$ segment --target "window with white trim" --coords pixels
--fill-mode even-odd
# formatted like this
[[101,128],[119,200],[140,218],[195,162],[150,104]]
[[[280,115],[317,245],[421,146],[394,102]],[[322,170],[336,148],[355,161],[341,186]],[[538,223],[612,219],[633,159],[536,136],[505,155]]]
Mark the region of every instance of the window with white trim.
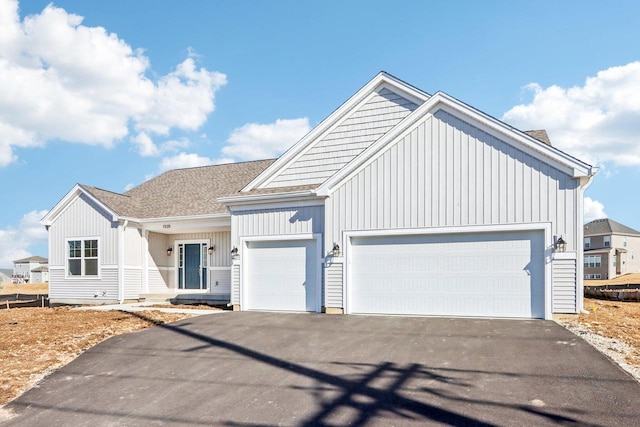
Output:
[[604,246],[606,247],[610,247],[611,245],[611,236],[604,236],[603,238]]
[[98,276],[99,267],[98,256],[98,239],[76,239],[67,241],[67,276]]
[[599,255],[589,255],[584,257],[584,267],[588,268],[592,268],[601,267],[601,256]]
[[584,249],[588,249],[592,246],[591,245],[590,237],[585,237],[584,240]]
[[626,247],[627,245],[627,239],[625,236],[623,239],[623,246]]
[[601,274],[585,274],[584,277],[586,279],[601,279]]

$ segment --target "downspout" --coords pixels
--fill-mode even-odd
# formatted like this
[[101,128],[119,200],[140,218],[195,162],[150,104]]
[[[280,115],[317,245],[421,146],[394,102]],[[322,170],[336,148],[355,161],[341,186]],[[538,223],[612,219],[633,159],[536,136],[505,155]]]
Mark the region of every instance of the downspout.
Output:
[[[576,308],[578,313],[589,314],[584,308],[584,250],[583,246],[584,238],[584,195],[587,189],[591,184],[599,168],[592,167],[590,170],[586,181],[580,188],[578,201],[579,207],[580,218],[577,236],[577,249],[576,247],[577,256],[576,260],[577,264],[577,302]],[[581,182],[584,180],[581,177]]]
[[118,225],[118,300],[119,304],[124,304],[124,250],[125,246],[124,237],[124,232],[128,225],[128,220],[125,219],[122,224]]

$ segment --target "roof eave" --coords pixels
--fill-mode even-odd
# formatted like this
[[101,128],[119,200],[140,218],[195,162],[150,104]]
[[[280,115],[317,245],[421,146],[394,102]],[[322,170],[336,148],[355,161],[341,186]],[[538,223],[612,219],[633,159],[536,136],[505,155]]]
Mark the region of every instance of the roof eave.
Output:
[[83,194],[96,204],[107,213],[111,216],[111,221],[117,221],[121,218],[114,210],[104,203],[81,185],[82,184],[77,184],[40,220],[41,224],[48,227],[53,224],[53,223],[58,216],[63,213],[72,201],[81,194]]
[[304,191],[286,192],[248,195],[225,197],[217,199],[219,202],[224,204],[229,207],[234,206],[251,205],[256,204],[298,201],[322,200],[326,197],[320,196],[313,190],[306,190]]

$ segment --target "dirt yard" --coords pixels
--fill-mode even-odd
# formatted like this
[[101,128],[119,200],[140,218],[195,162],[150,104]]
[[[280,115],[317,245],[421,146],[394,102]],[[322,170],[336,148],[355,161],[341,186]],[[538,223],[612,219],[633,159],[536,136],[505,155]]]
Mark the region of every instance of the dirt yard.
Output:
[[[145,311],[136,315],[122,312],[79,311],[68,308],[16,308],[0,310],[0,406],[27,390],[52,371],[68,363],[87,349],[112,336],[136,331],[156,325],[179,320],[191,316],[187,314],[164,313],[157,311]],[[640,303],[585,299],[585,307],[591,314],[564,318],[562,323],[590,341],[606,354],[612,345],[611,340],[597,341],[590,339],[604,337],[614,339],[625,344],[623,349],[618,351],[626,362],[640,372]],[[25,293],[25,285],[20,285],[20,293]],[[1,293],[16,291],[4,289]]]

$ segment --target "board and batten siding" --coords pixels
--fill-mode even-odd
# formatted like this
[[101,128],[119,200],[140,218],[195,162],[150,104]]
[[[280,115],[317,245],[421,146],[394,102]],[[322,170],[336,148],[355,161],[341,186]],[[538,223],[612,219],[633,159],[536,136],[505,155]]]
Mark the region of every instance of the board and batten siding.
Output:
[[233,304],[240,304],[240,275],[242,259],[242,253],[241,238],[256,236],[273,236],[275,240],[279,236],[302,234],[322,234],[324,230],[324,206],[320,205],[310,206],[250,210],[234,212],[232,216],[232,232],[231,247],[237,247],[240,251],[240,258],[234,262],[231,272],[231,296]]
[[[462,120],[442,109],[416,123],[405,135],[332,193],[325,203],[326,217],[325,248],[335,242],[343,243],[343,230],[369,230],[537,223],[552,223],[552,235],[562,235],[568,243],[568,251],[581,247],[573,233],[578,206],[579,182],[561,171],[516,148],[512,145]],[[342,292],[342,282],[334,278],[327,282],[326,294]]]
[[320,184],[333,175],[418,107],[416,104],[386,88],[381,88],[363,105],[349,116],[326,136],[319,141],[290,166],[284,170],[264,187],[269,188],[284,187],[294,185]]
[[416,125],[410,133],[391,146],[356,175],[336,190],[326,202],[326,214],[327,228],[325,244],[335,241],[340,242],[342,230],[390,229],[551,222],[553,227],[552,234],[562,235],[569,244],[568,250],[576,250],[575,238],[572,234],[577,206],[578,181],[499,139],[441,110],[433,116],[428,116]]
[[553,283],[553,294],[552,309],[554,313],[576,313],[577,305],[575,287],[577,276],[577,262],[575,258],[558,259],[554,258],[552,265]]
[[315,206],[307,206],[286,208],[266,209],[242,211],[234,212],[232,226],[236,227],[234,231],[234,240],[232,245],[240,248],[240,238],[250,236],[270,236],[303,234],[322,233],[324,230],[324,207],[320,205]]
[[111,217],[105,213],[87,197],[81,193],[55,221],[49,228],[50,249],[49,266],[66,266],[66,247],[65,238],[78,238],[99,237],[100,241],[99,254],[101,265],[117,265],[118,259],[117,253],[118,243],[118,222],[111,222]]

